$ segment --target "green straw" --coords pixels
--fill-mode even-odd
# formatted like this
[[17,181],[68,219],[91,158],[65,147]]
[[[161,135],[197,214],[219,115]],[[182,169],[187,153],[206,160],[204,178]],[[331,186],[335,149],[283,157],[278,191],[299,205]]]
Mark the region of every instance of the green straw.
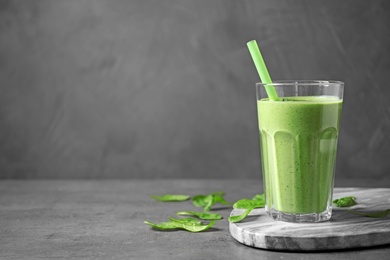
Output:
[[273,85],[272,86],[272,81],[259,48],[257,43],[256,40],[252,40],[247,43],[248,48],[253,60],[261,80],[265,87],[265,89],[270,100],[275,101],[279,101],[279,98],[275,89]]

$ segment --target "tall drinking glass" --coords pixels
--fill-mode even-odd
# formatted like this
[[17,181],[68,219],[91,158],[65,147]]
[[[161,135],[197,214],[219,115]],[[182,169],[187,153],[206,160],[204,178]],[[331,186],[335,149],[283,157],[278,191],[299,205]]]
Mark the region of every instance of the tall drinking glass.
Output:
[[274,81],[273,85],[280,99],[279,101],[272,101],[268,99],[265,89],[265,84],[256,83],[258,117],[261,147],[262,168],[264,191],[266,198],[266,213],[274,219],[291,222],[317,222],[330,220],[332,212],[332,197],[334,182],[334,173],[343,97],[344,83],[339,81],[315,81],[300,80],[296,81]]

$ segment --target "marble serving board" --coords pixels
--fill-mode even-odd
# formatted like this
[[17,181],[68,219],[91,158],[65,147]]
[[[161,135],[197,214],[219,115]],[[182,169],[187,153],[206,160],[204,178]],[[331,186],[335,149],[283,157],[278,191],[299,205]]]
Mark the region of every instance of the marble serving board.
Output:
[[[275,250],[298,251],[315,251],[332,250],[367,247],[390,244],[390,214],[384,218],[370,218],[357,215],[346,212],[344,208],[334,208],[331,220],[319,223],[291,223],[274,220],[266,215],[264,208],[253,210],[247,218],[238,223],[230,223],[229,228],[230,234],[239,242],[248,246],[265,249]],[[384,188],[366,189],[368,188],[335,188],[334,191],[333,199],[349,196],[356,196],[358,205],[348,208],[361,212],[371,212],[382,211],[390,208],[390,189]],[[234,209],[230,215],[236,215],[241,214],[243,210]]]

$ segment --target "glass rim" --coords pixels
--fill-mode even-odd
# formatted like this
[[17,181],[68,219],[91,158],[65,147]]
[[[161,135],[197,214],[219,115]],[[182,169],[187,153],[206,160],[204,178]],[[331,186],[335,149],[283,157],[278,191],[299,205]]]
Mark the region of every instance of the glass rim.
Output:
[[266,86],[270,85],[277,86],[286,86],[293,85],[291,86],[300,85],[304,86],[313,85],[321,86],[332,85],[344,85],[344,82],[340,81],[332,80],[276,80],[271,83],[266,83],[258,82],[257,81],[256,86],[260,85],[261,86]]

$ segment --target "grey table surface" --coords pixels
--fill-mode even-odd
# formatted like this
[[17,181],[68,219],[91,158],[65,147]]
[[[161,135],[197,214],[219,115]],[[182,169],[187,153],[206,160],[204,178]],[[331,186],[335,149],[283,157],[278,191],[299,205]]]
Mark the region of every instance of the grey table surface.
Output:
[[[164,203],[150,199],[150,194],[181,193],[192,195],[209,193],[215,191],[225,191],[227,201],[233,201],[262,192],[261,180],[157,180],[0,180],[0,259],[161,259],[337,259],[386,259],[390,253],[390,245],[350,250],[303,253],[293,252],[271,251],[253,248],[242,245],[229,235],[227,219],[232,208],[221,205],[215,206],[214,211],[223,215],[224,219],[217,222],[215,226],[208,231],[200,233],[191,233],[184,231],[157,231],[144,224],[144,220],[155,222],[165,221],[179,210],[197,210],[190,201]],[[336,180],[335,187],[363,187],[372,188],[377,187],[390,188],[390,179],[373,179]]]

